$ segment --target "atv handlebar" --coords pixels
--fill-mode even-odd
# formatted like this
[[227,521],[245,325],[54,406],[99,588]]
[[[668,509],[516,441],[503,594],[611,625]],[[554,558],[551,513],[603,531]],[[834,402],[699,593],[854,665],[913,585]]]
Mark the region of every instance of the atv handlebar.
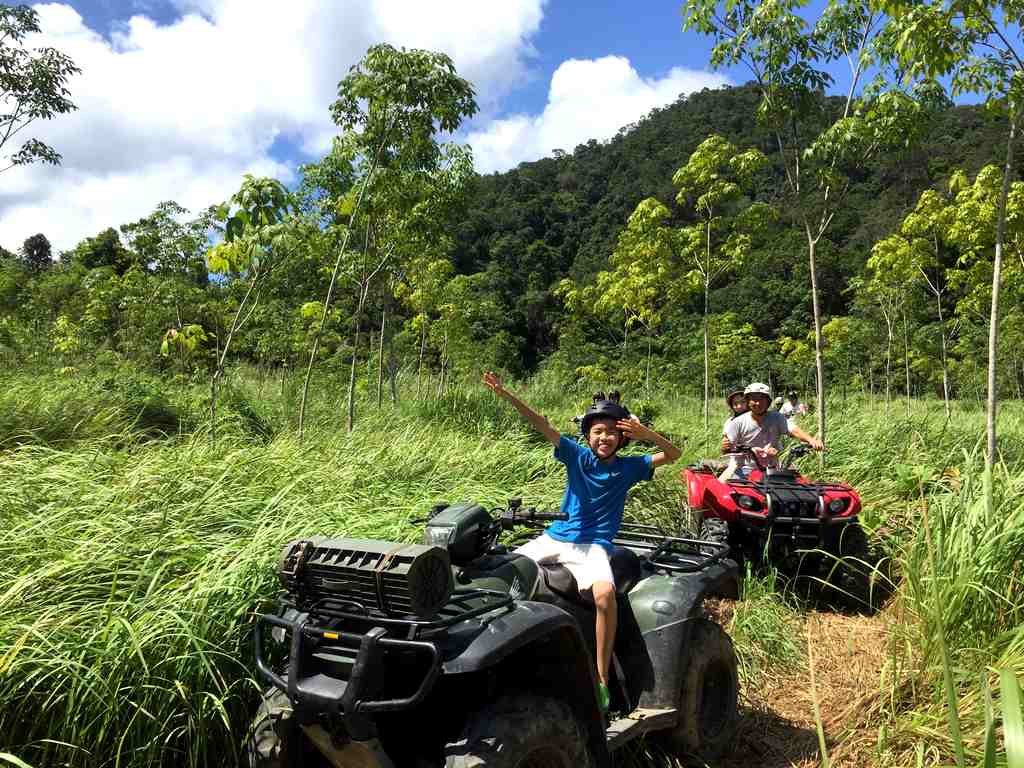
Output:
[[[782,450],[776,455],[779,459],[779,465],[783,467],[789,467],[792,460],[799,457],[807,455],[812,451],[811,447],[804,444],[798,444]],[[727,452],[726,455],[733,454],[750,455],[753,459],[758,468],[765,471],[768,467],[762,463],[761,459],[755,452],[752,446],[746,445],[735,445],[732,450]],[[781,461],[783,456],[785,456],[785,462]]]
[[521,499],[515,498],[509,500],[508,508],[500,510],[500,522],[503,529],[510,530],[517,526],[536,526],[548,522],[567,520],[568,516],[561,512],[547,512],[539,511],[534,507],[522,507]]

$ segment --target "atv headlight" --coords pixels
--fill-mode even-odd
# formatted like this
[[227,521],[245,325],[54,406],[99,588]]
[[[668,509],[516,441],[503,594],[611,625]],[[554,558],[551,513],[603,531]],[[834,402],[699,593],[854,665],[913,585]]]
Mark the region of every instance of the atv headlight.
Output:
[[424,544],[431,546],[438,546],[447,549],[454,537],[455,531],[455,526],[448,526],[430,525],[425,528],[424,537]]
[[738,506],[742,509],[748,511],[760,511],[763,507],[761,501],[757,498],[748,494],[738,493],[734,493],[733,497]]
[[828,512],[833,515],[838,515],[845,511],[849,505],[849,499],[847,498],[841,497],[830,500],[828,504]]

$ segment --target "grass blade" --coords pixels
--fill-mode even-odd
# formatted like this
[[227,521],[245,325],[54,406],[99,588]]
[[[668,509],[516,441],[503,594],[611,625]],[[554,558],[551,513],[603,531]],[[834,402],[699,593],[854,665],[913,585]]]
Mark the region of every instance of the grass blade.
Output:
[[1002,702],[1004,738],[1007,760],[1007,768],[1024,768],[1024,713],[1021,701],[1021,689],[1016,676],[1013,670],[1003,669],[1000,673],[1000,686]]
[[987,674],[982,673],[982,688],[984,707],[985,724],[983,768],[995,768],[996,762],[996,723],[990,687]]

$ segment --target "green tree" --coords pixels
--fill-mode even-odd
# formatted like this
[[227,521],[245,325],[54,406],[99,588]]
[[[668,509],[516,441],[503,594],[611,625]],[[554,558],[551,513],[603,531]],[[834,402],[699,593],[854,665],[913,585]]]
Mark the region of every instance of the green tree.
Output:
[[245,280],[248,286],[234,313],[223,345],[220,349],[211,379],[211,440],[216,440],[216,405],[218,380],[223,376],[225,362],[234,336],[249,319],[259,303],[264,280],[277,261],[283,259],[294,245],[294,228],[286,218],[292,205],[289,193],[278,180],[267,178],[257,178],[247,173],[239,191],[217,209],[217,217],[224,225],[224,240],[210,249],[206,258],[211,271]]
[[[905,0],[882,0],[879,4],[891,17],[895,32],[894,55],[909,77],[918,76],[948,78],[954,96],[969,93],[985,94],[988,106],[1006,117],[1008,127],[1003,166],[994,220],[988,354],[987,439],[986,465],[990,472],[995,460],[997,445],[996,419],[998,399],[997,368],[999,344],[1000,299],[1007,220],[1007,203],[1013,178],[1013,156],[1017,130],[1024,104],[1024,48],[1018,35],[1010,33],[1024,15],[1024,4],[1019,0],[924,0],[920,2]],[[963,746],[957,741],[958,762],[963,765]]]
[[[800,14],[807,0],[685,0],[683,26],[713,36],[712,67],[744,65],[753,73],[761,98],[756,117],[772,134],[783,168],[786,197],[806,240],[814,322],[819,438],[825,439],[826,413],[822,323],[818,277],[818,248],[851,188],[851,175],[886,150],[908,145],[922,128],[922,104],[899,90],[880,91],[881,80],[862,90],[862,78],[879,59],[880,44],[887,43],[880,14],[861,0],[831,0],[812,28]],[[823,92],[834,83],[827,66],[836,61],[847,61],[851,80],[839,117]]]
[[208,278],[205,256],[209,246],[208,237],[214,229],[216,212],[215,207],[210,207],[193,219],[181,221],[190,212],[173,201],[164,201],[148,216],[120,227],[129,247],[136,255],[136,261],[148,270],[163,274],[184,277],[199,285],[206,285]]
[[[372,281],[384,271],[394,254],[394,241],[381,247],[381,236],[388,231],[383,224],[393,224],[421,200],[411,189],[419,185],[402,183],[409,175],[432,174],[442,167],[445,153],[435,138],[438,131],[452,132],[477,109],[471,84],[458,76],[450,58],[444,54],[419,50],[396,49],[388,44],[374,45],[339,84],[338,99],[331,105],[332,118],[344,134],[337,146],[360,177],[358,193],[352,189],[332,202],[339,211],[337,256],[323,307],[321,329],[329,313],[337,280],[345,262],[350,237],[355,230],[363,233],[363,246],[348,265],[358,296],[349,387],[346,427],[353,429],[356,358],[361,313]],[[299,433],[303,430],[305,406],[320,330],[314,338],[304,384],[299,416]],[[368,214],[362,210],[366,197],[373,203]]]
[[683,276],[686,282],[699,284],[703,294],[704,366],[704,424],[707,431],[709,424],[710,373],[709,332],[708,325],[710,289],[717,279],[741,266],[750,248],[752,235],[762,228],[771,215],[769,207],[762,203],[750,204],[743,196],[752,186],[755,174],[766,166],[767,160],[759,150],[751,149],[741,153],[736,147],[721,136],[713,135],[701,143],[685,165],[675,173],[672,183],[680,189],[676,201],[683,207],[692,206],[701,222],[697,225],[683,228],[679,234],[692,269]]
[[39,233],[26,239],[20,251],[21,260],[30,274],[37,274],[49,268],[53,265],[51,244],[44,234]]
[[948,348],[956,326],[948,324],[943,314],[943,296],[947,289],[946,265],[944,255],[946,243],[954,212],[949,200],[938,191],[931,189],[922,193],[913,211],[906,216],[900,227],[901,234],[908,239],[915,265],[928,290],[935,299],[939,329],[944,405],[947,420],[951,417]]
[[0,153],[0,173],[16,165],[28,164],[39,161],[54,164],[60,164],[61,155],[51,147],[36,138],[26,139],[14,152],[5,146],[35,120],[48,120],[59,114],[69,113],[77,108],[70,100],[67,85],[69,78],[81,71],[67,55],[53,48],[26,49],[24,42],[28,34],[40,32],[38,13],[27,5],[9,6],[0,4],[0,111]]
[[124,247],[118,232],[112,228],[108,228],[93,237],[84,239],[73,250],[71,254],[71,260],[80,263],[85,269],[90,270],[105,267],[111,268],[118,274],[124,274],[135,262],[134,254]]
[[[1024,300],[1024,182],[1014,181],[1008,187],[1005,201],[1001,202],[1005,176],[1002,169],[991,165],[981,169],[972,182],[963,172],[955,172],[950,181],[950,190],[953,195],[946,238],[958,255],[955,265],[947,271],[949,285],[956,293],[956,315],[962,322],[962,331],[969,325],[992,328],[993,276],[996,266],[991,256],[995,248],[1001,209],[1005,220],[1002,229],[1002,250],[1010,256],[1001,266],[1000,289],[1009,301],[1010,315],[1019,310],[1019,303]],[[962,356],[973,358],[986,345],[980,344],[972,330],[970,342],[958,345]],[[989,343],[986,385],[991,385],[992,348]],[[1011,360],[1016,354],[1011,347]]]
[[904,345],[904,359],[906,379],[906,406],[908,420],[910,416],[911,385],[910,380],[909,332],[906,312],[910,286],[915,282],[918,270],[913,247],[909,241],[897,233],[889,236],[875,244],[866,265],[867,278],[863,286],[866,293],[876,301],[885,319],[887,332],[886,361],[886,409],[887,415],[890,402],[892,348],[895,328],[898,321],[902,320]]

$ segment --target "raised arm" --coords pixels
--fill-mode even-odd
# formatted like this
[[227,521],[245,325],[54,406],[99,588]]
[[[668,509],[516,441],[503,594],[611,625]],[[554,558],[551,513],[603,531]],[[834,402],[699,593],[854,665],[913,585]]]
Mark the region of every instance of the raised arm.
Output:
[[545,417],[532,410],[530,407],[504,388],[500,378],[492,372],[485,372],[483,376],[484,384],[493,391],[501,398],[506,400],[539,432],[551,443],[557,447],[559,443],[561,435],[556,429],[552,427]]
[[665,437],[643,425],[637,416],[633,416],[628,420],[618,421],[616,427],[632,439],[642,440],[653,443],[662,450],[652,456],[652,467],[656,468],[660,466],[673,463],[681,457],[681,451]]

